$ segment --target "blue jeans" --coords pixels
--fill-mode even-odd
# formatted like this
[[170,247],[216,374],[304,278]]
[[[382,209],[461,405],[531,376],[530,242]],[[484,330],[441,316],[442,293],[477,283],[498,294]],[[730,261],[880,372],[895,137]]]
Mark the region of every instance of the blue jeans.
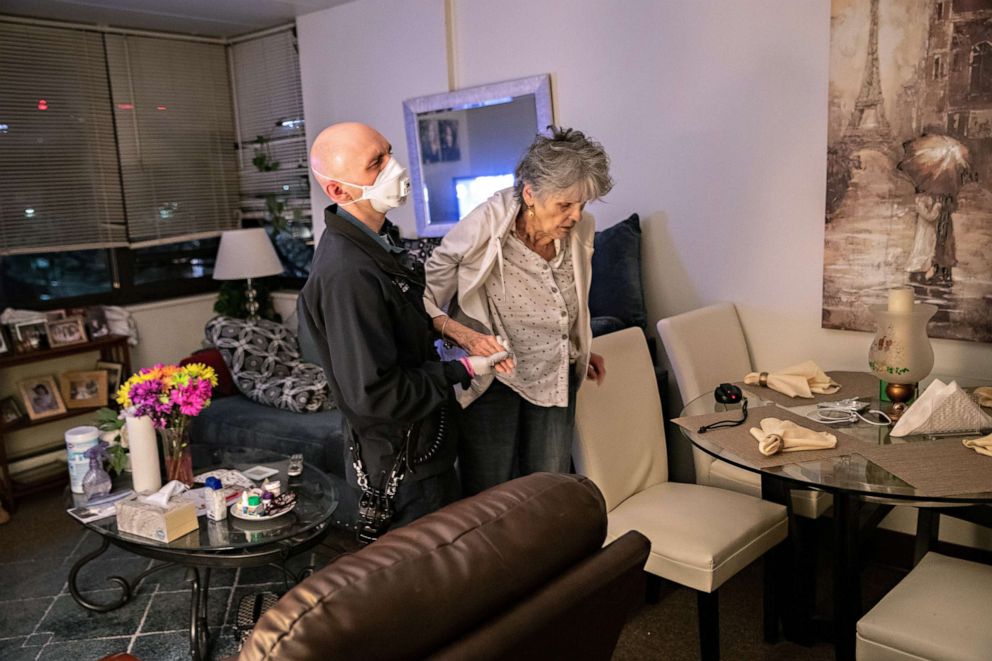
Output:
[[575,412],[575,396],[579,380],[573,374],[569,380],[568,407],[543,407],[532,404],[498,380],[494,380],[486,392],[467,407],[458,411],[459,449],[458,460],[461,477],[463,496],[470,496],[513,478],[539,472],[568,473],[571,468],[571,457]]

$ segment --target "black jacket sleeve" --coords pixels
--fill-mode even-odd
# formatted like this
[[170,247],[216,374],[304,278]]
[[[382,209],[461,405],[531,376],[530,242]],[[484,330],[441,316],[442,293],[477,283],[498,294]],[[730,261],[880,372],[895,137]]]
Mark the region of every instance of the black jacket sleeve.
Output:
[[332,278],[325,282],[320,297],[328,344],[331,349],[334,376],[346,406],[359,416],[401,422],[412,422],[432,412],[449,394],[451,385],[468,377],[463,365],[454,366],[436,361],[427,361],[415,367],[402,367],[394,333],[404,331],[395,328],[382,288],[386,284],[377,271],[370,268],[362,268],[345,278]]

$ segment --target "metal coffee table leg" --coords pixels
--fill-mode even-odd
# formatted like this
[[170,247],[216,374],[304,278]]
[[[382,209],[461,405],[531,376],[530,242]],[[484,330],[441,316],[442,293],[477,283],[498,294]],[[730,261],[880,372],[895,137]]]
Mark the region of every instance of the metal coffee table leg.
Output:
[[209,639],[209,630],[207,618],[208,614],[208,597],[210,573],[210,568],[204,568],[192,567],[193,578],[192,582],[191,599],[190,630],[190,646],[191,656],[194,661],[202,661],[207,659]]
[[97,549],[81,557],[71,568],[68,579],[68,587],[72,596],[77,603],[88,610],[102,613],[111,611],[121,607],[128,603],[141,582],[150,574],[167,567],[172,566],[172,563],[164,563],[156,565],[141,573],[131,580],[116,575],[108,577],[107,580],[116,584],[122,591],[120,597],[114,601],[103,603],[94,602],[85,598],[79,590],[77,583],[79,573],[84,566],[104,553],[109,548],[110,542],[108,538],[101,536],[101,544]]

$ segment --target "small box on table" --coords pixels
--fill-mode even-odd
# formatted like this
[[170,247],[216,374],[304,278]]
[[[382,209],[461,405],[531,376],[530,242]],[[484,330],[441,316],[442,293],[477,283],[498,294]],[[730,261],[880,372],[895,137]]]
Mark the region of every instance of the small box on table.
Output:
[[194,503],[189,501],[170,501],[166,508],[135,500],[118,503],[116,516],[119,531],[163,542],[170,542],[199,528]]

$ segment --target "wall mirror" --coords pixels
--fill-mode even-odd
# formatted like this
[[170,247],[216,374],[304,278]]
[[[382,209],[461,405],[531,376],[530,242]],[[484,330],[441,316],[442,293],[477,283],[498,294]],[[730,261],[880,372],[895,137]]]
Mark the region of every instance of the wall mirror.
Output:
[[403,103],[418,235],[422,237],[442,236],[462,217],[497,191],[513,185],[513,173],[520,158],[538,132],[544,132],[553,121],[549,75],[541,75],[509,81],[409,99]]

